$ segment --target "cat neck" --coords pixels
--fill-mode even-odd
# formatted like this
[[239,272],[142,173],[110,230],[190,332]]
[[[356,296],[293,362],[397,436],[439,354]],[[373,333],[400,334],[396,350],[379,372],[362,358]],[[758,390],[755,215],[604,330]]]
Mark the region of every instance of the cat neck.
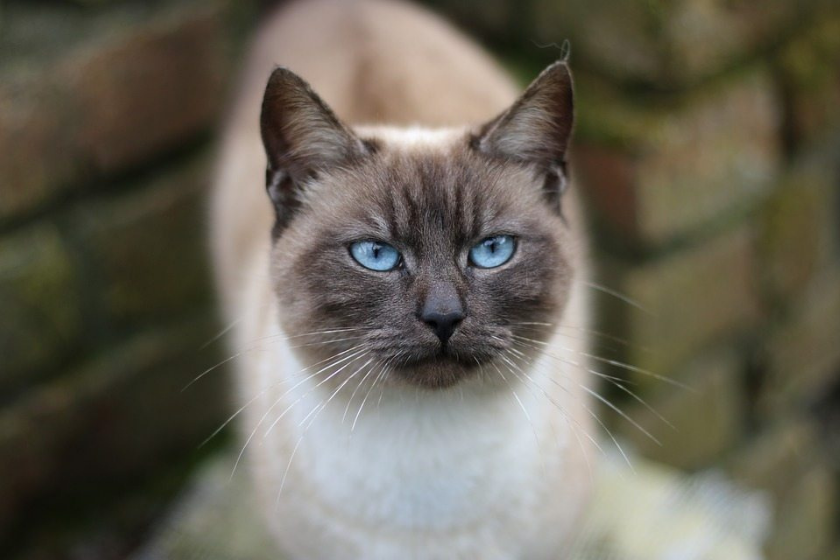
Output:
[[[332,511],[346,510],[347,515],[366,520],[372,527],[385,522],[402,524],[404,529],[434,530],[476,523],[499,500],[473,484],[479,478],[482,486],[512,493],[504,499],[511,500],[548,464],[557,461],[554,451],[567,447],[566,435],[557,433],[551,402],[510,375],[509,384],[493,385],[473,379],[443,390],[428,390],[396,385],[360,389],[353,395],[355,383],[349,382],[342,390],[328,389],[313,378],[302,383],[286,397],[291,408],[282,428],[297,448],[291,461],[290,476],[318,492],[315,498]],[[539,360],[525,373],[546,389],[552,363],[548,358]],[[299,371],[303,366],[287,345],[277,355],[284,372]],[[359,496],[379,496],[379,503],[359,504]]]

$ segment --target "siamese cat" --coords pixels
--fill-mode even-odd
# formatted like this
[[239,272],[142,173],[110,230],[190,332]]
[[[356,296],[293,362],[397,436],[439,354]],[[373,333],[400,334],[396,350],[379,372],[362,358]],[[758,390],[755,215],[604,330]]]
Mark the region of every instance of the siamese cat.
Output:
[[231,323],[241,436],[240,468],[251,473],[261,514],[276,540],[278,557],[296,560],[475,559],[562,559],[588,500],[594,431],[587,403],[590,382],[586,361],[589,306],[578,279],[586,275],[585,245],[576,193],[568,188],[566,160],[574,120],[572,78],[565,60],[547,67],[520,96],[510,78],[476,46],[435,16],[410,5],[383,0],[312,0],[284,5],[258,33],[223,142],[212,207],[212,248],[225,317]]

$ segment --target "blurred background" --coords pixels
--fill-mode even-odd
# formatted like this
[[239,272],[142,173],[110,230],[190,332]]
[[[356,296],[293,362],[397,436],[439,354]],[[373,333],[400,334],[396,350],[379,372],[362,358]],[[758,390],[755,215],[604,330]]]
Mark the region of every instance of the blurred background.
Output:
[[[673,431],[637,400],[616,390],[611,399],[664,443],[657,446],[607,408],[610,428],[648,457],[691,473],[717,467],[744,485],[768,491],[777,509],[767,549],[769,559],[840,559],[840,4],[835,0],[427,0],[428,4],[478,38],[524,83],[560,54],[558,43],[570,38],[579,112],[572,169],[589,200],[597,245],[600,327],[596,353],[675,380],[693,389],[684,390],[631,370],[601,370],[624,377],[644,400],[677,427]],[[169,509],[197,466],[231,442],[230,433],[199,445],[229,415],[224,363],[184,390],[193,378],[225,359],[207,263],[205,202],[212,165],[214,135],[232,91],[247,36],[271,2],[223,0],[0,0],[0,557],[26,559],[114,559],[128,556]]]

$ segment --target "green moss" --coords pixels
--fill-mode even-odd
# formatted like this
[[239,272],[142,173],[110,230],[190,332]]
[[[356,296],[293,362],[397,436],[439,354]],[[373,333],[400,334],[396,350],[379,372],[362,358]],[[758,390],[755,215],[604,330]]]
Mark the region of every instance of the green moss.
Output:
[[822,19],[805,33],[791,41],[781,52],[779,58],[779,63],[784,74],[789,83],[789,87],[811,91],[836,83],[840,78],[840,11],[836,14],[829,15]]
[[81,335],[82,321],[75,264],[57,229],[52,223],[43,223],[2,239],[0,243],[0,306],[3,310],[3,319],[0,323],[0,352],[3,362],[0,378],[0,389],[7,391],[18,387],[39,376],[48,367],[56,364],[70,353]]

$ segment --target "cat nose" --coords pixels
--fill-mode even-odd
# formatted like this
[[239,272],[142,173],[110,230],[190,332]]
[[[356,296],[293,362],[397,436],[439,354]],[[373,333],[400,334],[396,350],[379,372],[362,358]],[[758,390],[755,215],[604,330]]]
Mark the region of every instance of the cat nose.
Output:
[[460,299],[454,290],[444,290],[444,293],[434,293],[427,297],[419,317],[424,322],[433,330],[442,343],[447,342],[463,319],[465,315]]
[[423,313],[421,318],[435,333],[440,340],[444,343],[452,336],[459,323],[463,320],[464,316],[460,310],[456,312],[444,313],[433,312]]

